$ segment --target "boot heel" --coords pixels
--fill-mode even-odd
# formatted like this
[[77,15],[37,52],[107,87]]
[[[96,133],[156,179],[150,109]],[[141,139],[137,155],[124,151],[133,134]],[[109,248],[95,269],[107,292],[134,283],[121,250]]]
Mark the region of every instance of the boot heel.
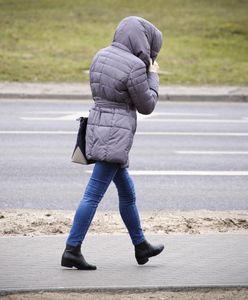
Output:
[[148,257],[144,257],[142,258],[138,258],[137,261],[139,265],[142,265],[148,262],[149,260],[149,258]]
[[62,258],[61,262],[61,266],[66,267],[72,268],[73,266],[73,264],[67,260],[63,258]]

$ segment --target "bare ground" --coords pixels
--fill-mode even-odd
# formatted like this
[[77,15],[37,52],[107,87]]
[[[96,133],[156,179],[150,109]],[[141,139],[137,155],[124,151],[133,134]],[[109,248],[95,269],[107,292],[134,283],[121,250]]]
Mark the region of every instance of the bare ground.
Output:
[[[144,233],[157,234],[183,233],[192,234],[227,232],[241,232],[248,231],[248,211],[215,211],[199,210],[186,212],[178,211],[157,211],[141,212],[141,220]],[[69,232],[75,211],[49,210],[19,209],[2,209],[0,212],[0,236],[21,235],[26,236],[66,234]],[[127,232],[125,227],[118,212],[112,211],[105,212],[98,211],[91,225],[89,233],[102,234],[119,234]]]

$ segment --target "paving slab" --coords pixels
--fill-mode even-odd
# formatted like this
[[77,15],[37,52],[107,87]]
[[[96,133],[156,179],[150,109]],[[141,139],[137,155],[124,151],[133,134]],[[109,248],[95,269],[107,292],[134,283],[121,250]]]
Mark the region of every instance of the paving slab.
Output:
[[[81,100],[86,99],[91,99],[91,91],[88,83],[41,83],[19,82],[0,82],[0,99],[18,98],[45,99],[77,99]],[[160,100],[179,101],[215,101],[248,102],[248,87],[232,86],[185,86],[175,85],[171,86],[165,85],[161,85],[159,89]]]
[[70,290],[75,291],[84,290],[115,289],[139,289],[152,288],[157,289],[211,287],[248,287],[248,234],[218,234],[189,235],[185,234],[163,235],[150,235],[146,238],[153,243],[161,242],[165,244],[165,249],[162,254],[151,259],[146,265],[138,266],[135,261],[133,247],[127,235],[88,235],[83,245],[83,253],[88,261],[97,265],[98,269],[94,271],[83,271],[60,267],[60,261],[66,237],[62,236],[16,237],[0,237],[1,264],[0,281],[0,294],[21,291],[33,291]]

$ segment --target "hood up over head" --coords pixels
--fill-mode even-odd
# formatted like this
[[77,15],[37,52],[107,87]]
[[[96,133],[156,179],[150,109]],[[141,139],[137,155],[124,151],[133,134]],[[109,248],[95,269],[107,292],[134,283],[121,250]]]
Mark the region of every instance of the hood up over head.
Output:
[[161,48],[162,44],[162,34],[153,24],[146,20],[140,17],[134,16],[130,16],[123,19],[118,26],[116,30],[114,35],[113,42],[116,42],[125,45],[134,55],[138,57],[149,67],[150,63],[150,58],[154,62]]

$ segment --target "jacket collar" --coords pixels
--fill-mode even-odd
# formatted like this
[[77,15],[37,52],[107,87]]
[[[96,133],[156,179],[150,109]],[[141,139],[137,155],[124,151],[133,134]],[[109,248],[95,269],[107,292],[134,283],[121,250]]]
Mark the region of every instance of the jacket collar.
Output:
[[120,43],[116,42],[112,42],[111,45],[115,47],[119,48],[123,50],[131,53],[130,49],[124,45]]

